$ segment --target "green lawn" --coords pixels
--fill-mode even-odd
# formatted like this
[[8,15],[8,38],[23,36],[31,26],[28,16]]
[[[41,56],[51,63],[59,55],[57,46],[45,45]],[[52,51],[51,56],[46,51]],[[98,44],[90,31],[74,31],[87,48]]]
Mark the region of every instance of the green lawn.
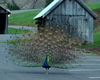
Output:
[[95,45],[98,45],[100,48],[100,32],[96,33],[95,33],[94,37]]
[[90,9],[95,10],[100,9],[100,3],[96,3],[94,4],[87,4],[87,5]]
[[8,34],[21,34],[30,32],[32,31],[26,30],[19,29],[9,28],[8,30]]
[[25,12],[23,12],[15,14],[11,14],[11,16],[9,18],[9,25],[14,25],[27,26],[34,26],[35,24],[35,20],[33,20],[33,16],[34,18],[42,9],[38,10],[31,11]]

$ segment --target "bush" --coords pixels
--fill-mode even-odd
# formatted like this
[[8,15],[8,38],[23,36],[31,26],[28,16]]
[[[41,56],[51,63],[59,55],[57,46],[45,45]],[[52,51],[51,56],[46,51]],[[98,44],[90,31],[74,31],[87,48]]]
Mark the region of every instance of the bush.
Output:
[[11,10],[20,10],[19,6],[14,2],[14,0],[11,1],[13,2],[9,3],[8,1],[7,6],[7,8]]
[[46,2],[46,6],[47,6],[54,0],[45,0]]
[[63,64],[69,64],[75,62],[76,62],[77,58],[78,60],[79,58],[78,54],[73,50],[75,50],[75,46],[79,44],[79,41],[77,39],[71,40],[70,37],[71,39],[71,35],[66,35],[64,31],[65,30],[61,30],[53,29],[51,26],[50,29],[46,29],[40,28],[41,30],[35,33],[34,34],[30,33],[26,35],[22,35],[25,36],[17,41],[19,42],[15,45],[15,49],[13,46],[9,53],[13,55],[16,55],[18,59],[21,59],[23,61],[30,61],[28,62],[32,61],[32,63],[36,65],[36,64],[39,65],[43,63],[45,58],[45,55],[48,54],[50,58],[50,64],[51,66]]

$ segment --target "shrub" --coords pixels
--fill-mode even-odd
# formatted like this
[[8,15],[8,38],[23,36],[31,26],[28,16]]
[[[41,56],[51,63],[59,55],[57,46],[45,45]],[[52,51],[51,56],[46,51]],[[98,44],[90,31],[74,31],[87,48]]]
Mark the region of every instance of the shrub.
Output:
[[45,0],[46,2],[46,6],[47,6],[54,0]]
[[16,4],[14,0],[11,1],[13,2],[9,3],[8,1],[7,5],[7,9],[8,8],[11,10],[20,10],[19,6]]

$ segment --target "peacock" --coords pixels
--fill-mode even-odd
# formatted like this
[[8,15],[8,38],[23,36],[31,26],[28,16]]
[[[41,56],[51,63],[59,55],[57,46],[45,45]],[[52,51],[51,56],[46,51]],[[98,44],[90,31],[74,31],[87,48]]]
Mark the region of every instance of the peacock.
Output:
[[51,66],[49,66],[49,55],[47,53],[46,56],[44,63],[42,67],[46,69],[46,73],[44,74],[48,74],[48,71]]
[[[51,29],[41,29],[41,31],[33,33],[30,33],[22,35],[22,38],[18,38],[16,41],[17,43],[12,44],[14,45],[9,45],[9,50],[7,50],[9,55],[11,55],[11,59],[9,60],[12,60],[14,64],[21,66],[32,67],[36,67],[36,66],[45,68],[46,69],[46,73],[47,75],[50,68],[51,67],[67,69],[67,68],[72,67],[73,69],[73,65],[70,64],[74,62],[77,63],[75,62],[81,59],[81,58],[80,54],[76,52],[77,48],[76,47],[77,44],[78,46],[79,42],[80,41],[76,40],[77,39],[71,41],[70,39],[70,34],[65,34],[65,32],[63,30],[55,29],[52,27],[49,28]],[[71,45],[69,41],[69,39],[71,42]],[[50,63],[49,60],[49,56],[50,58]],[[74,50],[75,49],[75,52]]]

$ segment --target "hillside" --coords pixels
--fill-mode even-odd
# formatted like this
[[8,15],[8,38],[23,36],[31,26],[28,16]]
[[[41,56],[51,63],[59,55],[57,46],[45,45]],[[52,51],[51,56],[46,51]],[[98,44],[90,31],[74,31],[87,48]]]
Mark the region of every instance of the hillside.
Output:
[[100,3],[100,0],[83,0],[87,2],[85,3]]
[[[40,8],[44,8],[46,3],[45,0],[14,0],[21,9],[27,9]],[[7,3],[13,1],[11,0],[0,0],[0,6],[4,6],[2,7],[6,8],[6,5]],[[82,0],[86,3],[100,3],[100,0]],[[35,3],[33,2],[36,1]]]
[[[45,0],[23,0],[25,1],[21,0],[20,1],[18,0],[14,0],[16,4],[21,8],[19,9],[27,9],[40,8],[44,8],[45,6]],[[13,1],[11,0],[0,0],[0,6],[5,7],[3,8],[8,8],[6,6],[8,2],[11,3]]]

